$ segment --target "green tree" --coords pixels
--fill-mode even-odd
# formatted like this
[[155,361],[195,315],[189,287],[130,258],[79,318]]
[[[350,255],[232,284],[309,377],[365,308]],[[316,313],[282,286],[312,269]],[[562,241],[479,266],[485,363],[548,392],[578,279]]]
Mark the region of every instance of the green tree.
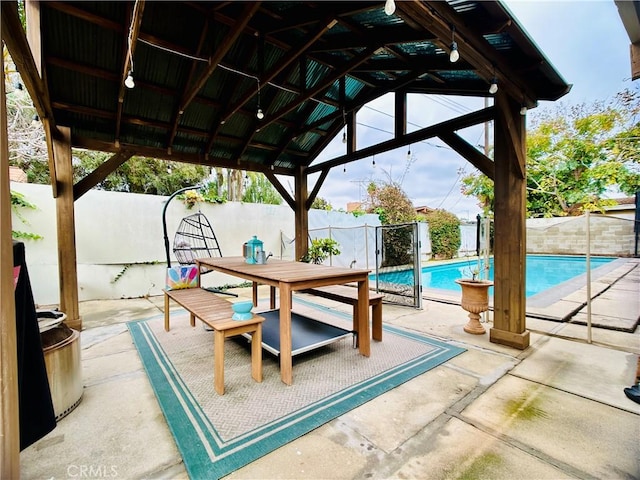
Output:
[[[367,188],[368,197],[367,208],[367,213],[377,213],[382,225],[394,225],[412,222],[416,219],[416,212],[412,203],[399,184],[390,181],[387,183],[378,185],[372,181]],[[383,266],[397,266],[412,264],[412,252],[411,243],[412,239],[411,228],[399,228],[386,230],[384,241]]]
[[441,209],[437,209],[427,214],[426,218],[428,222],[432,253],[436,258],[450,259],[456,256],[461,244],[460,221],[456,215],[447,211]]
[[328,211],[332,211],[333,209],[332,205],[325,199],[321,197],[317,196],[316,197],[313,202],[311,208],[314,209],[324,210]]
[[261,173],[251,172],[246,172],[244,179],[245,183],[242,198],[242,202],[253,203],[258,203],[279,205],[282,204],[283,199],[265,175]]
[[[569,107],[561,104],[553,111],[533,118],[532,125],[527,137],[527,209],[529,216],[560,216],[581,214],[585,209],[596,210],[612,202],[601,197],[609,190],[618,189],[629,196],[640,189],[640,96],[637,91],[626,91],[619,93],[611,102],[597,102]],[[493,183],[481,174],[473,174],[463,179],[462,193],[478,197],[481,207],[493,210]]]
[[399,184],[390,181],[386,183],[378,184],[372,182],[367,186],[368,199],[366,207],[367,213],[374,213],[378,214],[382,224],[385,225],[413,222],[416,218],[416,211],[410,199],[402,189]]
[[[203,166],[134,156],[124,163],[97,185],[97,189],[135,193],[162,195],[169,195],[181,188],[201,183],[209,176],[210,168]],[[93,171],[112,155],[110,153],[74,150],[74,183]]]

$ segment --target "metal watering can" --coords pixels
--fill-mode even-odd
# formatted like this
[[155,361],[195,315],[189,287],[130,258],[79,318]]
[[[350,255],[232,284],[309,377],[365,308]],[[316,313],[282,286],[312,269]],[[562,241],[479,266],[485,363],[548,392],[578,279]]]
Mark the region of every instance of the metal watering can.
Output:
[[[263,246],[263,242],[254,235],[249,241],[244,244],[244,253],[245,263],[251,264],[266,263],[266,259],[264,256]],[[258,260],[264,260],[261,262]]]

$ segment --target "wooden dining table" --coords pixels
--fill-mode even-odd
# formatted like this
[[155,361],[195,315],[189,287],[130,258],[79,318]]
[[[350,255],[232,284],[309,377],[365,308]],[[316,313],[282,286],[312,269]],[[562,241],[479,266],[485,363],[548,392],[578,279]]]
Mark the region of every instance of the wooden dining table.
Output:
[[370,339],[368,310],[369,298],[369,270],[338,267],[275,259],[271,258],[264,264],[248,264],[243,257],[210,257],[197,259],[196,264],[201,268],[213,270],[253,282],[253,303],[257,306],[257,285],[262,284],[271,286],[271,308],[275,309],[275,288],[279,290],[280,369],[282,381],[289,386],[293,383],[292,360],[292,343],[291,326],[292,292],[311,288],[348,283],[357,283],[358,293],[358,346],[360,354],[367,357],[370,355]]

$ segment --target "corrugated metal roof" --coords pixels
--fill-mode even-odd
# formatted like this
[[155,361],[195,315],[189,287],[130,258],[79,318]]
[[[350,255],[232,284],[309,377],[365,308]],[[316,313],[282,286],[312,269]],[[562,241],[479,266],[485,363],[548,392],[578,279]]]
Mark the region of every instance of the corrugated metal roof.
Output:
[[[485,96],[492,69],[496,69],[505,90],[521,97],[525,91],[527,103],[555,99],[567,92],[569,87],[501,3],[457,0],[445,2],[398,2],[396,13],[390,17],[383,12],[384,2],[263,2],[252,11],[254,2],[144,2],[133,58],[134,89],[121,89],[121,80],[129,67],[125,63],[135,2],[41,2],[42,48],[46,78],[56,125],[70,126],[76,145],[128,149],[143,155],[222,166],[234,165],[259,171],[276,165],[281,173],[291,173],[297,165],[309,166],[332,137],[343,132],[345,114],[358,111],[364,104],[390,91]],[[461,60],[453,65],[447,59],[454,26],[461,54]],[[255,116],[258,106],[265,112],[262,121]],[[123,93],[122,110],[118,110],[118,94]],[[320,32],[307,46],[307,38]]]

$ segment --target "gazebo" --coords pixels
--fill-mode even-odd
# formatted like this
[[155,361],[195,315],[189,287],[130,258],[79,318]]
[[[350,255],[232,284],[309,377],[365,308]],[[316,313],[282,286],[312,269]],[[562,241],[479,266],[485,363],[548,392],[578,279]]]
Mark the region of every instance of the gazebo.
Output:
[[[296,259],[307,251],[308,211],[332,168],[430,138],[440,139],[495,182],[495,260],[494,325],[490,332],[491,341],[520,349],[529,347],[529,335],[525,322],[525,114],[541,100],[555,101],[571,89],[506,7],[500,1],[450,0],[446,1],[268,2],[85,2],[25,0],[26,33],[15,1],[1,2],[1,34],[45,127],[53,194],[56,199],[59,250],[60,308],[67,313],[69,327],[82,329],[78,303],[73,202],[134,155],[264,173],[295,213]],[[15,472],[17,458],[15,414],[15,345],[11,336],[14,319],[12,280],[6,112],[3,82],[1,112],[1,259],[2,390],[14,394],[2,397],[3,477]],[[494,99],[485,108],[409,133],[406,125],[409,93],[468,96]],[[395,96],[393,139],[359,149],[355,126],[358,113],[366,103],[390,92]],[[74,185],[70,150],[75,147],[112,153],[110,159]],[[461,137],[457,131],[493,120],[494,124],[494,156],[493,160]],[[329,142],[345,132],[346,154],[327,161],[315,161]],[[277,176],[293,177],[295,195],[290,195]]]

